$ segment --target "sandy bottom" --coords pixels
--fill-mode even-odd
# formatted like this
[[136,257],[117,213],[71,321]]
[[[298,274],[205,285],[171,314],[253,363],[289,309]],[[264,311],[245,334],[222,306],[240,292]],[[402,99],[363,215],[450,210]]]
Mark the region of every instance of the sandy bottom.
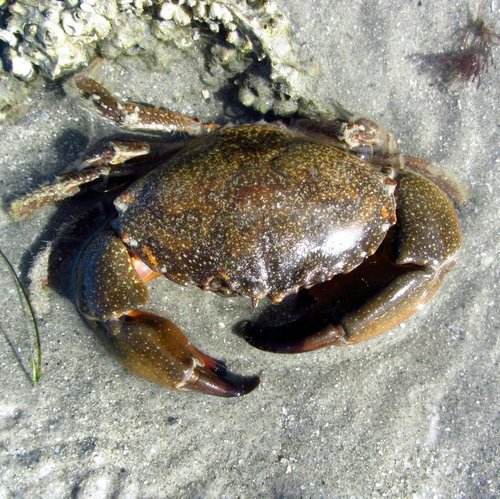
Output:
[[[225,360],[234,371],[262,376],[261,386],[249,396],[230,400],[167,391],[131,376],[104,353],[67,298],[47,290],[36,294],[44,275],[42,263],[32,271],[43,342],[43,381],[32,389],[15,355],[28,367],[30,337],[11,278],[2,267],[0,358],[0,497],[223,497],[327,497],[342,496],[491,497],[499,494],[498,421],[498,277],[499,193],[498,159],[499,73],[494,68],[484,77],[481,88],[463,84],[444,92],[411,56],[448,50],[454,31],[466,22],[468,13],[460,2],[403,2],[394,13],[394,2],[307,0],[285,0],[298,38],[316,69],[317,97],[339,100],[349,109],[377,120],[396,134],[403,150],[430,159],[459,178],[469,191],[470,200],[459,209],[466,241],[458,269],[448,277],[439,295],[416,317],[385,336],[363,345],[296,356],[281,356],[255,350],[232,332],[232,325],[252,314],[247,300],[227,299],[159,281],[152,286],[154,306],[180,324],[199,348]],[[40,89],[30,96],[28,113],[17,123],[2,126],[0,194],[4,197],[50,178],[82,154],[88,144],[103,134],[103,126],[55,89]],[[152,75],[115,65],[102,67],[103,82],[122,95],[167,106],[208,119],[220,119],[224,104],[215,97],[204,103],[200,78],[181,64],[168,74]],[[50,208],[21,224],[14,224],[4,212],[0,213],[1,247],[18,269],[26,273],[31,259],[55,233],[46,227],[53,216],[62,222],[66,216]]]

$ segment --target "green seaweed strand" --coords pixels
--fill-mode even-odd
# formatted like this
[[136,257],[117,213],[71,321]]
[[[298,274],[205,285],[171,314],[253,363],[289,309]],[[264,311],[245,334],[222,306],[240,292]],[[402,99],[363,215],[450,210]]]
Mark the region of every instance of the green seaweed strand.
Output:
[[40,334],[34,310],[32,306],[27,292],[16,272],[13,266],[2,250],[0,248],[0,255],[6,263],[9,270],[15,281],[18,288],[21,292],[28,307],[29,313],[31,316],[35,334],[36,354],[32,354],[31,359],[31,367],[32,371],[31,380],[32,385],[35,386],[41,377],[41,373],[42,355]]

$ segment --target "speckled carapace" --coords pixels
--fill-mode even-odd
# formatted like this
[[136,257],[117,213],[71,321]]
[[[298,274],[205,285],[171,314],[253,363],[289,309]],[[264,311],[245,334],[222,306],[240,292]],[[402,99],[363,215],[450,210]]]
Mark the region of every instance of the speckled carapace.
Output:
[[394,189],[397,182],[355,156],[324,141],[310,139],[302,133],[270,125],[247,125],[222,129],[190,145],[171,160],[141,179],[116,200],[121,237],[151,268],[178,282],[194,284],[209,290],[241,294],[254,299],[269,298],[279,300],[303,287],[326,281],[336,274],[348,272],[378,248],[388,229],[396,222]]

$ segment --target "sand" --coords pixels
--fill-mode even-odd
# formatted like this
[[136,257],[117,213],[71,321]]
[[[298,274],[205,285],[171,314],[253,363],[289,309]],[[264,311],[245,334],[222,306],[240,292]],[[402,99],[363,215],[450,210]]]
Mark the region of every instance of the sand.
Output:
[[[252,314],[247,299],[228,299],[156,280],[151,287],[155,308],[177,321],[200,349],[225,360],[235,372],[261,374],[261,386],[248,396],[233,400],[167,391],[128,374],[106,354],[65,297],[43,287],[43,247],[56,231],[47,227],[52,218],[66,218],[51,207],[20,224],[14,223],[3,210],[0,214],[1,247],[24,277],[30,272],[43,341],[43,378],[33,389],[15,356],[29,366],[30,336],[12,279],[2,267],[0,358],[0,497],[440,497],[493,497],[499,495],[498,418],[498,265],[499,207],[498,69],[492,68],[478,89],[474,84],[458,84],[448,91],[438,88],[433,77],[416,63],[414,56],[448,50],[456,29],[467,21],[468,9],[460,2],[408,2],[372,1],[282,0],[292,19],[296,38],[315,68],[316,96],[342,102],[348,110],[375,119],[397,135],[402,151],[428,158],[456,176],[467,188],[471,199],[459,209],[465,237],[464,249],[457,270],[448,276],[438,296],[416,317],[384,336],[362,345],[292,356],[260,352],[232,332],[232,325]],[[87,145],[105,133],[107,128],[54,86],[40,87],[30,95],[27,113],[17,122],[2,125],[0,192],[3,198],[46,180],[82,155]],[[209,120],[222,120],[229,97],[212,94],[205,101],[198,67],[179,63],[167,74],[153,75],[118,64],[103,64],[102,81],[121,95],[170,107]],[[33,253],[39,254],[33,270]]]

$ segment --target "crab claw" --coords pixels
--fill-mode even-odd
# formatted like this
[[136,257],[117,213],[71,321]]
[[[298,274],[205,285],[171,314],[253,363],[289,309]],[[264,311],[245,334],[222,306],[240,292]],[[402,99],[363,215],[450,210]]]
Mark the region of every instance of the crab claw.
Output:
[[95,235],[81,254],[76,270],[75,289],[75,300],[81,314],[93,328],[104,345],[130,371],[152,382],[183,391],[196,391],[224,397],[240,396],[248,393],[257,387],[260,379],[256,376],[242,376],[228,372],[224,363],[205,354],[192,345],[183,332],[170,320],[139,309],[147,300],[147,292],[144,282],[148,277],[142,278],[122,241],[111,231],[104,231]]
[[179,390],[201,392],[224,397],[242,396],[253,390],[260,383],[257,376],[242,376],[228,372],[224,363],[213,358],[196,349],[187,339],[183,332],[170,320],[144,311],[132,310],[119,317],[109,320],[103,325],[107,332],[105,336],[106,345],[126,368],[149,381]]

